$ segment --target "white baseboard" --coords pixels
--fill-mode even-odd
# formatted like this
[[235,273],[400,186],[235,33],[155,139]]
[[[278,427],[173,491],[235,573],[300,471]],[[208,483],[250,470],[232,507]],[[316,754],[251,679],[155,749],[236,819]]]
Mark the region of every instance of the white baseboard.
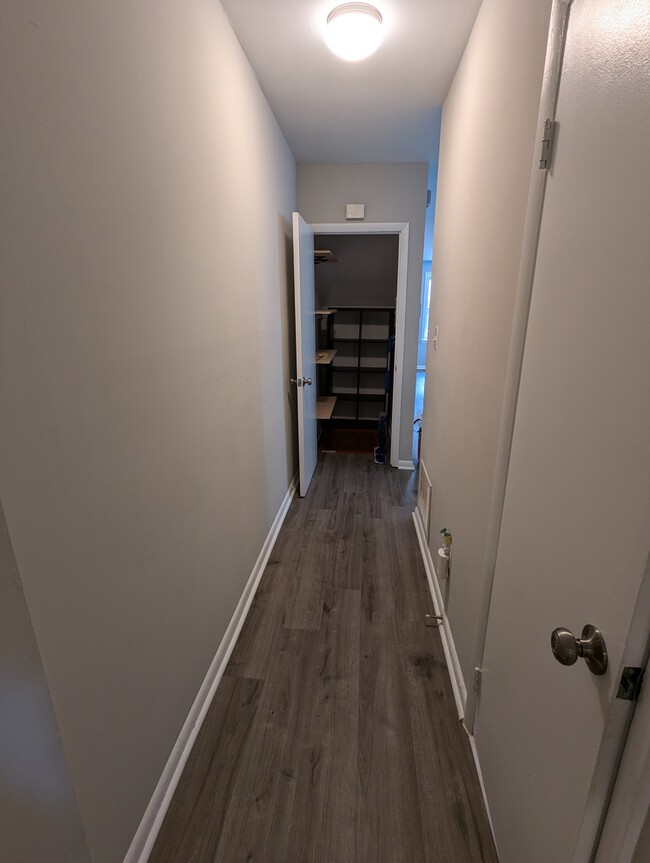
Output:
[[399,459],[397,465],[398,469],[403,470],[408,470],[413,471],[415,470],[415,466],[412,460],[404,459]]
[[426,538],[426,533],[418,510],[413,511],[413,519],[436,615],[442,615],[443,619],[439,628],[441,639],[456,705],[460,720],[464,718],[467,693],[450,625],[444,607],[435,569]]
[[268,534],[233,615],[178,737],[124,859],[124,863],[145,863],[148,859],[194,743],[211,703],[248,613],[273,547],[295,493],[297,481],[295,477],[285,496]]
[[[467,693],[448,619],[445,613],[442,597],[437,579],[434,563],[426,539],[419,511],[417,509],[412,513],[419,545],[432,596],[435,611],[436,615],[443,615],[442,624],[439,628],[442,644],[452,688],[460,721],[464,718]],[[481,791],[491,830],[496,848],[496,839],[487,796],[481,769],[475,738],[463,724],[468,737],[478,776]]]
[[498,848],[496,842],[496,838],[489,805],[485,786],[482,774],[478,752],[474,736],[465,728],[469,738],[472,753],[477,772],[481,791],[490,827],[498,858]]

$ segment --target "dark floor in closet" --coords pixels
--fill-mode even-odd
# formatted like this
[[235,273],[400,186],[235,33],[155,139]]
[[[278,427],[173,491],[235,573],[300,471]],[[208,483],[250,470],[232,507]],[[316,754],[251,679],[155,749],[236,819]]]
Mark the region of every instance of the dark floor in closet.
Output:
[[338,428],[323,428],[319,441],[319,449],[323,451],[332,451],[342,453],[373,453],[379,442],[378,429]]
[[285,863],[497,863],[468,741],[457,716],[437,629],[425,627],[424,614],[433,611],[412,521],[416,474],[375,465],[369,456],[322,455],[307,498],[293,501],[242,632],[173,799],[149,863],[236,863],[250,861]]

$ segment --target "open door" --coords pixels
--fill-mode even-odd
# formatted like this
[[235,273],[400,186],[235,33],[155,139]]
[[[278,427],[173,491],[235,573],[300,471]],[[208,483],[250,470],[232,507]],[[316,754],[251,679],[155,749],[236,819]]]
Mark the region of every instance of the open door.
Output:
[[299,484],[299,495],[305,497],[317,463],[316,375],[314,250],[314,232],[298,212],[293,212],[293,223],[296,345],[296,378],[291,381],[296,386],[298,410]]
[[[475,735],[501,863],[587,863],[592,860],[629,701],[617,697],[624,667],[640,665],[634,636],[637,604],[650,549],[650,447],[649,328],[650,320],[650,175],[647,164],[650,135],[650,82],[647,59],[650,54],[650,1],[575,0],[571,6],[557,111],[559,131],[547,186],[483,666]],[[607,670],[601,674],[577,655],[569,634],[556,635],[552,653],[551,632],[562,626],[580,638],[587,623],[602,631],[608,652]],[[608,863],[630,858],[606,857]]]

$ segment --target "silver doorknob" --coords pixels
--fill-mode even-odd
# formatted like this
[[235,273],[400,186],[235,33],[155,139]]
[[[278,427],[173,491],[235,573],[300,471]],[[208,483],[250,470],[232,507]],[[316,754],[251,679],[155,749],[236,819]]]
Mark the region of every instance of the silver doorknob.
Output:
[[312,386],[312,379],[304,377],[300,379],[290,379],[290,382],[297,385],[298,387],[307,386]]
[[312,379],[303,377],[302,382],[304,387],[305,386],[311,386],[312,384]]
[[556,660],[562,664],[568,666],[575,664],[580,656],[584,658],[589,669],[595,675],[603,675],[607,668],[607,654],[605,642],[601,632],[591,624],[587,624],[583,629],[581,639],[576,638],[569,630],[561,627],[554,630],[551,635],[551,649]]

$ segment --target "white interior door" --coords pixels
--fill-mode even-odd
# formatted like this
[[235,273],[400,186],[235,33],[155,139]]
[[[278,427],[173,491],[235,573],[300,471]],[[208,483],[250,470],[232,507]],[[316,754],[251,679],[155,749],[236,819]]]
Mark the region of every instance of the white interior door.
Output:
[[314,254],[314,232],[298,212],[293,212],[293,223],[296,342],[296,384],[298,412],[299,482],[299,496],[305,496],[315,469],[317,461],[316,371]]
[[[628,637],[650,550],[650,172],[647,165],[650,136],[650,0],[573,0],[557,112],[559,127],[554,162],[548,181],[488,630],[475,736],[502,863],[589,863],[603,806],[601,765],[608,760],[625,703],[615,698],[623,664],[628,665]],[[609,668],[603,676],[592,675],[582,658],[571,668],[558,664],[550,650],[550,633],[562,625],[579,637],[585,623],[601,629],[609,651]]]

